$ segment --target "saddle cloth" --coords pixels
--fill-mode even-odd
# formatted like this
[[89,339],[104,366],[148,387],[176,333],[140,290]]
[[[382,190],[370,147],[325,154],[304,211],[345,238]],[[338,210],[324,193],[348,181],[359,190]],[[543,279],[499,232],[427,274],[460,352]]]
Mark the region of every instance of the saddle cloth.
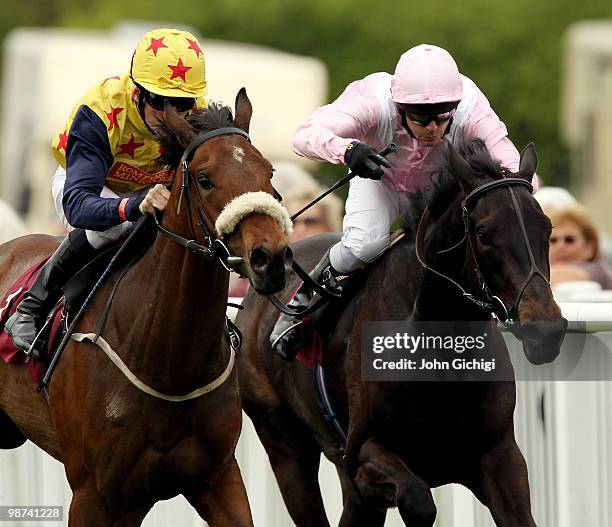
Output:
[[[328,336],[333,330],[343,310],[351,298],[363,285],[366,276],[372,263],[363,269],[358,270],[345,277],[341,278],[342,290],[342,299],[338,301],[329,301],[316,311],[304,317],[302,346],[295,358],[310,369],[316,364],[322,364]],[[405,229],[399,229],[391,234],[389,246],[377,259],[388,252],[392,247],[405,237]],[[289,303],[293,301],[299,289],[290,296]]]
[[[14,313],[19,303],[36,278],[41,268],[48,259],[46,258],[27,269],[11,287],[0,302],[0,329],[0,357],[6,364],[25,364],[26,370],[34,381],[39,382],[42,378],[46,369],[46,363],[32,359],[26,363],[26,354],[14,346],[11,338],[4,330],[4,326],[9,317]],[[61,317],[63,309],[63,300],[54,308],[48,342],[48,357],[51,357],[54,343],[61,329]]]
[[325,341],[313,326],[313,325],[306,323],[304,327],[304,338],[302,347],[295,358],[298,360],[308,368],[312,369],[314,363],[322,364],[325,346]]

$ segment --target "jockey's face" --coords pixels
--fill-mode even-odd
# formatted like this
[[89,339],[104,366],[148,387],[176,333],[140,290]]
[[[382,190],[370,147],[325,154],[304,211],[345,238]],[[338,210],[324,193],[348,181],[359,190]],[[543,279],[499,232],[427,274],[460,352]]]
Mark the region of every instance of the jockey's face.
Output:
[[[144,107],[144,117],[147,125],[156,133],[160,126],[160,122],[165,124],[164,111],[157,110],[145,102]],[[188,110],[186,111],[176,112],[183,118],[188,112]]]
[[433,119],[427,126],[423,126],[407,119],[406,123],[412,133],[422,146],[428,147],[432,147],[440,143],[449,124],[449,120],[438,125]]

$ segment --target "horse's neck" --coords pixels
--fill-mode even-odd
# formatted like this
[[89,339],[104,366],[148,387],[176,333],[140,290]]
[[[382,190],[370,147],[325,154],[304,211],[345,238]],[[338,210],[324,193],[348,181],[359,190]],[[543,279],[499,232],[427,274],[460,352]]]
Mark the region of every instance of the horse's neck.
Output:
[[[459,289],[440,278],[428,273],[422,279],[415,303],[414,318],[418,320],[432,321],[439,320],[487,320],[485,314],[474,306],[468,304],[461,294]],[[466,288],[465,278],[461,276],[453,276],[453,279]]]
[[174,242],[158,234],[156,241],[134,270],[128,291],[138,299],[134,314],[125,316],[134,316],[132,328],[141,328],[141,336],[136,336],[133,329],[130,334],[135,341],[123,351],[132,354],[129,362],[136,362],[141,370],[166,372],[168,380],[174,378],[184,383],[203,378],[207,371],[217,371],[224,367],[227,357],[222,348],[229,276],[216,260],[206,258],[181,247]]
[[[427,272],[422,275],[415,303],[414,318],[420,320],[487,320],[486,316],[482,311],[467,303],[458,287],[431,272]],[[444,254],[437,254],[438,250],[450,248],[457,243],[463,234],[464,227],[462,221],[457,199],[431,229],[431,248],[428,252],[426,259],[429,266],[447,276],[459,284],[465,289],[469,288],[465,262],[466,258],[465,244]]]

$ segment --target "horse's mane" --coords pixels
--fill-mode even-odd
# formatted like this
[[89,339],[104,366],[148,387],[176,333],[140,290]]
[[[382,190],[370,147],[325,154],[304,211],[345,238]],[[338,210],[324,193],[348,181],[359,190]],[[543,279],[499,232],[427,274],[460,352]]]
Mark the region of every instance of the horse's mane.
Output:
[[[234,120],[231,108],[219,102],[210,102],[206,108],[200,108],[195,110],[188,115],[186,119],[198,134],[224,127],[231,126]],[[163,125],[155,138],[162,148],[162,153],[157,161],[159,166],[166,167],[173,169],[177,168],[184,150],[178,141],[175,135],[168,127]]]
[[[410,204],[409,211],[403,223],[403,228],[409,240],[414,241],[416,237],[416,230],[425,209],[429,207],[430,217],[434,220],[440,218],[461,191],[459,184],[449,168],[448,160],[430,175],[431,186],[427,189],[421,189],[415,192],[410,198]],[[500,179],[509,172],[503,167],[499,161],[493,159],[484,142],[480,138],[463,137],[454,145],[459,154],[469,163],[473,170],[476,178],[481,179]]]

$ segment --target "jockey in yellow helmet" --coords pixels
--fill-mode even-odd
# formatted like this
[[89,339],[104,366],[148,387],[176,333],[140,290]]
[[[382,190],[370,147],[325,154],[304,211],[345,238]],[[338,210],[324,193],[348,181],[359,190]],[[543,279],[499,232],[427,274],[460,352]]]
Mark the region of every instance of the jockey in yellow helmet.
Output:
[[36,337],[48,312],[57,301],[66,282],[91,259],[97,250],[125,236],[131,228],[133,222],[146,213],[165,209],[169,193],[165,185],[173,176],[156,164],[161,150],[155,139],[156,130],[164,120],[164,105],[167,100],[179,114],[185,115],[188,111],[204,105],[207,91],[204,55],[201,45],[191,33],[172,29],[156,29],[146,34],[134,51],[129,71],[121,75],[108,77],[92,87],[75,105],[66,123],[53,138],[52,149],[59,165],[52,182],[52,191],[57,212],[69,234],[41,270],[35,282],[5,326],[16,347],[37,358],[43,357],[46,343]]

